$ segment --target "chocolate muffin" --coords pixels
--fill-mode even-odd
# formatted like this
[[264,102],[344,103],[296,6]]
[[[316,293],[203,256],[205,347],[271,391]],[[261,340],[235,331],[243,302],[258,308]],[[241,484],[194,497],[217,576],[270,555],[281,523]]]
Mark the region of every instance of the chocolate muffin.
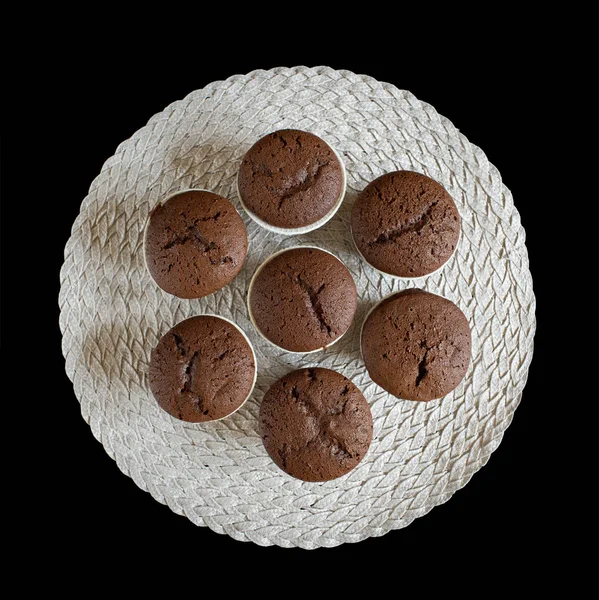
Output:
[[352,233],[356,247],[366,261],[383,273],[408,278],[425,276],[437,270],[444,265],[454,252],[460,235],[461,221],[455,202],[441,184],[422,174],[410,171],[397,171],[382,175],[370,183],[359,195],[352,209],[351,222]]
[[299,247],[286,250],[272,256],[257,270],[251,282],[248,297],[248,305],[251,320],[262,335],[277,346],[293,352],[308,352],[325,348],[340,338],[351,325],[357,306],[357,293],[355,284],[349,271],[341,261],[327,251],[310,247]]
[[319,482],[331,480],[346,474],[358,465],[368,451],[372,439],[373,425],[371,413],[368,403],[358,388],[348,379],[336,371],[322,368],[307,368],[291,372],[274,383],[264,396],[259,413],[259,429],[266,450],[277,466],[293,477],[306,481]]
[[397,293],[380,302],[367,317],[364,323],[361,336],[362,355],[369,374],[373,381],[396,397],[407,400],[424,401],[440,398],[455,389],[462,380],[470,363],[471,353],[471,334],[468,321],[460,309],[450,300],[428,292],[414,288]]
[[150,389],[159,405],[172,416],[187,422],[204,422],[223,418],[237,410],[245,401],[253,389],[256,375],[256,363],[254,353],[247,339],[235,325],[225,319],[210,315],[202,315],[189,318],[177,324],[161,338],[151,354],[149,370],[149,381]]
[[333,212],[345,190],[345,174],[343,166],[333,149],[322,139],[311,133],[293,129],[285,129],[270,133],[257,141],[244,156],[238,174],[238,191],[242,204],[250,214],[268,225],[280,228],[299,228],[315,224]]
[[197,190],[189,190],[177,194],[155,208],[150,215],[145,238],[145,254],[147,267],[156,284],[165,291],[180,298],[199,298],[210,294],[229,284],[241,270],[247,253],[247,236],[245,226],[238,212],[229,200],[212,192]]

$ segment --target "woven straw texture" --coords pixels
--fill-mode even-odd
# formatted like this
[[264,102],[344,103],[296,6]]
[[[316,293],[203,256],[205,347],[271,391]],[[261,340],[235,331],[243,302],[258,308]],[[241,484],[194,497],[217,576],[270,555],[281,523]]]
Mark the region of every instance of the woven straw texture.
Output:
[[[213,83],[168,106],[119,147],[92,183],[66,245],[59,300],[66,370],[91,430],[120,469],[157,500],[196,524],[245,542],[311,549],[358,541],[406,526],[463,487],[499,445],[519,403],[532,356],[535,325],[535,303],[523,229],[511,195],[481,149],[469,143],[447,119],[408,92],[364,75],[322,67],[298,67],[256,71]],[[245,266],[231,285],[201,300],[182,300],[163,293],[144,268],[143,229],[151,209],[168,195],[186,188],[205,188],[229,198],[240,208],[236,193],[236,174],[244,153],[262,135],[287,126],[311,131],[329,142],[342,157],[347,171],[347,193],[340,210],[325,226],[309,234],[285,237],[262,229],[240,209],[248,231],[249,251]],[[281,472],[266,454],[256,428],[260,401],[271,384],[286,372],[305,365],[334,368],[353,380],[369,401],[374,421],[373,442],[367,455],[353,472],[326,483],[304,483]],[[472,330],[472,362],[464,380],[452,394],[426,404],[394,399],[369,379],[360,355],[359,332],[365,315],[384,295],[415,285],[453,300],[468,317]],[[357,194],[375,177],[396,169],[417,170],[441,182],[454,198],[462,217],[462,233],[457,250],[445,267],[431,276],[408,282],[381,275],[359,257],[350,238],[350,213]],[[245,294],[252,275],[261,262],[276,250],[302,244],[317,245],[336,254],[349,267],[358,287],[359,303],[355,321],[345,336],[326,351],[302,356],[279,351],[259,336],[249,321]],[[253,395],[240,410],[220,422],[186,425],[160,410],[148,388],[147,374],[151,349],[168,329],[186,317],[204,313],[220,314],[236,322],[254,343],[259,371]]]

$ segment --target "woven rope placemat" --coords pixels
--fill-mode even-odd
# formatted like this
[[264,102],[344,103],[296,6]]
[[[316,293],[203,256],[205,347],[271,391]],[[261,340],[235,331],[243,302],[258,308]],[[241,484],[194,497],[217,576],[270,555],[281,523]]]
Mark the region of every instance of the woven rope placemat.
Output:
[[[404,527],[448,499],[482,467],[499,444],[521,398],[533,350],[535,304],[524,234],[517,211],[496,167],[445,118],[409,93],[370,77],[324,67],[260,70],[215,82],[168,106],[118,148],[92,183],[66,245],[59,300],[66,370],[91,430],[121,470],[155,498],[194,523],[243,541],[309,549],[358,541]],[[347,197],[334,218],[321,228],[306,235],[286,237],[263,230],[240,210],[248,231],[249,249],[246,264],[231,285],[201,300],[180,300],[161,291],[146,272],[142,250],[143,229],[151,209],[166,196],[186,188],[206,188],[231,199],[238,206],[235,179],[242,156],[260,136],[280,128],[305,129],[325,138],[341,155],[347,171]],[[285,474],[268,458],[256,429],[261,397],[276,378],[302,365],[335,368],[353,381],[367,397],[374,419],[373,442],[364,460],[346,476],[326,483],[304,483]],[[452,299],[468,317],[472,330],[472,362],[463,382],[454,392],[437,401],[418,403],[396,399],[369,380],[360,355],[359,332],[365,314],[381,297],[414,285]],[[454,198],[462,217],[462,233],[456,253],[440,272],[410,283],[383,276],[361,261],[352,243],[349,226],[351,207],[358,193],[375,177],[398,168],[419,171],[441,182]],[[246,289],[257,265],[278,249],[303,244],[317,245],[336,254],[349,268],[357,284],[360,305],[349,333],[327,351],[301,356],[278,351],[258,335],[248,319]],[[239,411],[219,422],[190,425],[172,418],[158,407],[148,388],[147,373],[151,349],[168,329],[186,317],[204,313],[218,313],[236,322],[247,333],[256,350],[259,372],[253,395]]]

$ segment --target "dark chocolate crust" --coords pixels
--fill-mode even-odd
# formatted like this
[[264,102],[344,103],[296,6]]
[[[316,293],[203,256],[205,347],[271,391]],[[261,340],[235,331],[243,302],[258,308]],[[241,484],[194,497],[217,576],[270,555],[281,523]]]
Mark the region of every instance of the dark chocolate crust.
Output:
[[410,171],[397,171],[382,175],[370,183],[359,195],[352,209],[351,225],[353,237],[357,248],[367,262],[382,272],[401,277],[419,277],[432,273],[445,264],[455,250],[459,237],[461,225],[460,215],[451,196],[440,183],[422,174]]
[[256,369],[255,359],[249,343],[236,327],[226,320],[214,316],[202,315],[189,318],[177,324],[163,336],[151,353],[149,372],[150,389],[159,405],[172,416],[187,422],[203,422],[223,418],[238,409],[245,401],[253,386]]
[[455,304],[446,298],[418,289],[411,289],[395,294],[382,302],[370,313],[363,326],[361,340],[362,356],[371,379],[380,386],[397,397],[405,400],[426,401],[443,397],[457,387],[465,375],[471,360],[471,332],[467,318]]
[[345,333],[352,323],[357,305],[357,289],[349,271],[341,261],[329,253],[316,248],[292,248],[273,257],[264,264],[256,275],[249,294],[249,305],[255,325],[267,339],[284,349],[297,352],[307,352],[328,346]]
[[260,407],[259,420],[259,430],[266,450],[276,464],[289,475],[305,481],[327,481],[342,476],[355,468],[368,451],[372,438],[373,425],[371,412],[368,403],[358,388],[348,379],[336,371],[322,368],[307,368],[291,372],[274,383],[264,397]]
[[145,238],[145,253],[147,267],[154,280],[161,289],[180,298],[199,298],[210,294],[229,284],[241,270],[247,253],[247,236],[245,226],[240,216],[230,201],[223,197],[208,191],[189,190],[178,194],[155,208],[150,217]]
[[243,204],[251,212],[270,225],[283,228],[298,228],[313,224],[327,215],[337,202],[343,191],[344,183],[343,167],[331,147],[319,137],[311,133],[293,129],[285,129],[270,133],[259,140],[248,150],[241,163],[238,175],[238,189]]

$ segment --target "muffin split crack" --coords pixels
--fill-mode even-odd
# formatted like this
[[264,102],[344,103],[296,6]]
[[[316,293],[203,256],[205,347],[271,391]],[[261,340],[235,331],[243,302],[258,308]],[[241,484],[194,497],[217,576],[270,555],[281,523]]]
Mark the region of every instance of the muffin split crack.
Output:
[[[333,337],[332,328],[327,322],[324,316],[324,310],[319,298],[327,283],[322,283],[316,291],[308,282],[303,279],[301,274],[298,274],[296,278],[291,281],[298,283],[307,295],[309,300],[309,306],[319,323],[321,330],[325,331],[329,336]],[[289,277],[289,272],[285,274]]]

